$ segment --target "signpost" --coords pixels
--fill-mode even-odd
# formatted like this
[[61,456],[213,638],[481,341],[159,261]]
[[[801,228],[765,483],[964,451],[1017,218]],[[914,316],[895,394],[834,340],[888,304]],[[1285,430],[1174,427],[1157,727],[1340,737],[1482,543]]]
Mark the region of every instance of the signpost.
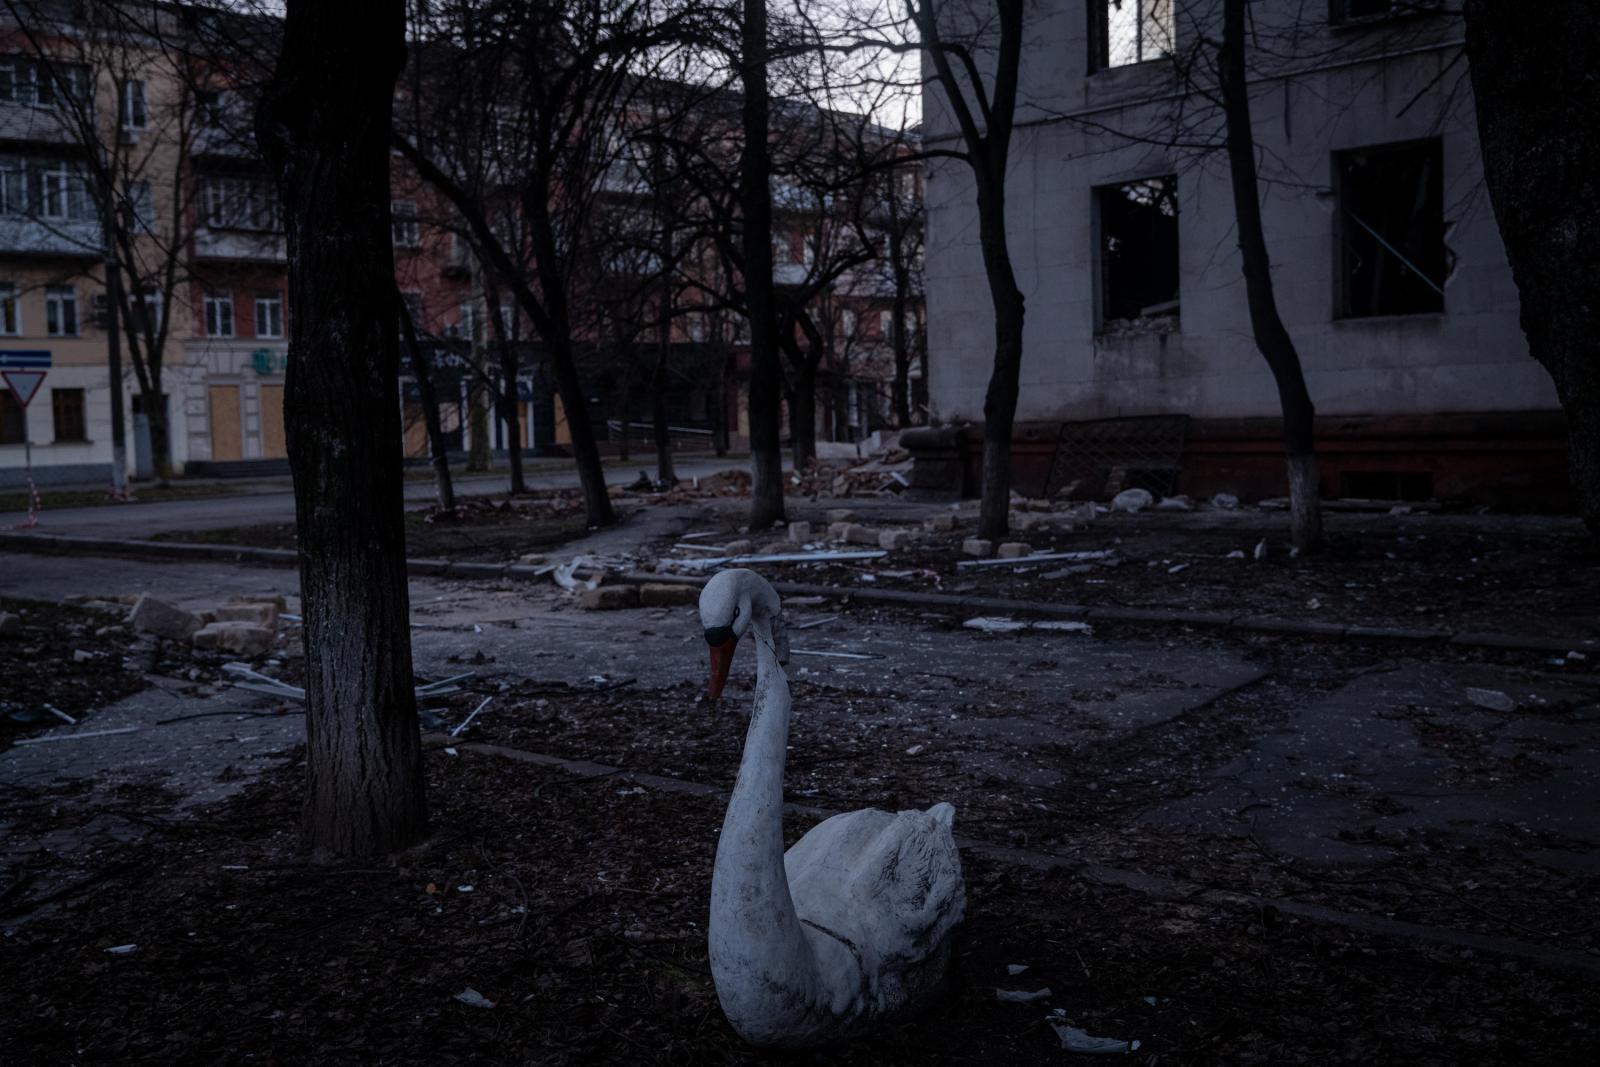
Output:
[[0,350],[0,377],[15,395],[22,412],[25,453],[25,476],[29,503],[27,517],[18,527],[26,529],[37,525],[38,495],[31,474],[31,437],[28,424],[28,407],[38,392],[52,363],[51,352],[43,350]]

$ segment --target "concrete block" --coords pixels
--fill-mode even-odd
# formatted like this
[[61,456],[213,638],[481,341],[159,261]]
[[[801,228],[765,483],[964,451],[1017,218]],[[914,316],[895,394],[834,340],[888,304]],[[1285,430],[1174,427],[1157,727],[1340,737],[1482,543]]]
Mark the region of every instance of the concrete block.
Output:
[[879,542],[879,531],[872,527],[854,523],[849,523],[845,532],[845,539],[848,543],[866,545],[878,548]]
[[923,528],[932,532],[946,532],[956,530],[960,523],[960,518],[955,512],[945,512],[923,520]]
[[[697,604],[701,590],[699,586],[684,584],[652,583],[638,586],[638,602],[641,606],[652,607],[692,606]],[[605,589],[622,587],[601,587]]]
[[965,555],[982,558],[989,556],[993,548],[993,543],[988,540],[974,537],[965,539],[961,548]]
[[1033,548],[1026,542],[1007,542],[999,545],[996,554],[998,558],[1020,558],[1031,554]]
[[631,585],[611,585],[583,591],[579,598],[579,607],[585,610],[617,610],[636,606],[640,600],[639,587]]
[[879,531],[878,547],[892,551],[896,551],[908,547],[915,537],[912,531],[901,529]]
[[209,624],[195,632],[192,639],[195,647],[201,649],[227,651],[246,656],[264,655],[273,649],[274,632],[266,627],[243,621],[220,621]]
[[215,621],[235,621],[248,622],[274,630],[278,624],[279,608],[275,603],[264,602],[262,603],[231,603],[215,609]]
[[186,641],[201,628],[203,622],[194,614],[146,594],[140,597],[130,612],[129,621],[136,629],[167,639]]
[[828,532],[828,536],[831,541],[844,541],[851,524],[844,521],[837,521],[829,523]]
[[752,541],[747,539],[740,539],[727,542],[724,546],[724,550],[727,555],[732,556],[744,555],[749,554],[753,551],[754,545]]
[[804,544],[812,538],[812,528],[810,522],[791,522],[787,528],[787,536],[790,543],[797,544]]

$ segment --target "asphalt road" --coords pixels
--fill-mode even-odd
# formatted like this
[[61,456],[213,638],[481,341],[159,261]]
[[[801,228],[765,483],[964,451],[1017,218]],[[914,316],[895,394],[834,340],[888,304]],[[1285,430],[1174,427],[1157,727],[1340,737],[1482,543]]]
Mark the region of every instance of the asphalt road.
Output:
[[[294,520],[294,498],[287,483],[282,478],[270,483],[238,483],[243,492],[219,497],[42,510],[38,532],[77,536],[140,538],[173,531],[218,529]],[[675,466],[681,479],[702,477],[732,468],[746,469],[749,461],[743,457],[680,459]],[[526,477],[529,488],[542,490],[578,487],[577,469],[569,466],[560,468],[534,467]],[[509,491],[509,478],[504,472],[485,476],[457,477],[457,495],[496,495]],[[613,462],[606,469],[608,485],[628,484],[636,480],[641,470],[654,475],[653,458],[648,456],[625,464]],[[406,501],[421,504],[435,498],[432,480],[415,480],[406,482]],[[25,517],[23,512],[0,513],[0,529],[20,523]]]

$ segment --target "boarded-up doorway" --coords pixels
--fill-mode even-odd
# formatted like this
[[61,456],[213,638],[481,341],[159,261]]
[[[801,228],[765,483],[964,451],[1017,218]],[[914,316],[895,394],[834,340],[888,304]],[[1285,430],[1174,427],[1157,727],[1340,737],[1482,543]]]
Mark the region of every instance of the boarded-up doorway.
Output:
[[208,389],[212,459],[216,461],[229,461],[242,459],[240,392],[238,385],[210,385]]
[[259,386],[260,396],[260,412],[263,458],[282,458],[287,456],[284,423],[284,386],[263,384]]

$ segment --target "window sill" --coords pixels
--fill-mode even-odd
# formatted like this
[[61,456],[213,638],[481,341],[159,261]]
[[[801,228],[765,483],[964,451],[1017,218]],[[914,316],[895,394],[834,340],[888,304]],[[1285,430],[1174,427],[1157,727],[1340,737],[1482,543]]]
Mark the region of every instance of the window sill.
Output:
[[1334,327],[1357,327],[1368,324],[1380,325],[1437,322],[1447,317],[1448,311],[1438,310],[1361,316],[1347,315],[1336,316],[1331,320]]
[[[86,439],[82,440],[73,440],[41,442],[37,441],[33,442],[31,447],[35,450],[63,447],[74,447],[91,446],[96,443],[92,440]],[[12,450],[21,451],[28,447],[22,441],[13,443],[0,443],[0,450]]]

